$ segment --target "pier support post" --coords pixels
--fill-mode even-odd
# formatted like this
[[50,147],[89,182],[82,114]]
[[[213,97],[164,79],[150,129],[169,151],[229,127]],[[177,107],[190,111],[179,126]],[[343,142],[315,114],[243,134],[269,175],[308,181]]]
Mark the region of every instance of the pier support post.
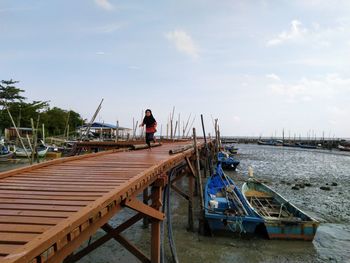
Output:
[[[149,192],[148,187],[144,189],[143,192],[143,203],[147,205],[148,205],[149,196]],[[143,220],[143,226],[144,228],[148,228],[149,226],[149,219],[148,217],[144,217]]]
[[193,220],[194,216],[193,211],[193,199],[194,181],[194,177],[190,173],[188,177],[189,179],[189,183],[188,187],[189,191],[188,210],[188,231],[194,231],[194,224]]
[[[160,242],[161,226],[160,222],[162,221],[152,218],[151,223],[151,262],[158,263],[160,262]],[[162,188],[159,186],[153,186],[151,190],[152,194],[152,207],[157,210],[159,210],[162,204]]]

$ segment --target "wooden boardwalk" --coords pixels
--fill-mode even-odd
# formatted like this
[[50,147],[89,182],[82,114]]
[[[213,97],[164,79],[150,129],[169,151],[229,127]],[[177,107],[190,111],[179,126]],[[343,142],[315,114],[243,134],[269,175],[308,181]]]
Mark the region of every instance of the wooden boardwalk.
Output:
[[[151,204],[144,204],[135,197],[152,185],[162,187],[167,183],[164,174],[173,167],[187,159],[193,157],[195,152],[193,148],[177,154],[169,155],[169,150],[187,145],[193,142],[179,142],[177,143],[166,143],[151,150],[125,151],[121,152],[111,151],[72,157],[64,158],[6,172],[0,173],[0,261],[5,263],[14,262],[22,263],[27,262],[61,262],[75,251],[78,247],[101,227],[109,234],[109,239],[113,238],[122,244],[139,259],[144,262],[159,261],[159,249],[155,247],[151,248],[151,258],[149,258],[126,240],[119,233],[145,216],[158,223],[165,217],[159,210],[160,206],[161,191],[153,190],[150,198]],[[109,229],[108,220],[124,207],[128,207],[140,212],[116,229]],[[159,224],[152,224],[152,246],[158,246]],[[203,147],[203,143],[199,143],[199,147]]]

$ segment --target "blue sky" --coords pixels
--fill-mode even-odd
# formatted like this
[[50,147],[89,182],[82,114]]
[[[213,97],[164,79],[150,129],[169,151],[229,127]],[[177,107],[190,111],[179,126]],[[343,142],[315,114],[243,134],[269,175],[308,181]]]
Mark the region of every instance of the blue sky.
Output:
[[200,113],[204,114],[208,132],[212,130],[211,116],[219,119],[222,135],[270,136],[274,134],[281,135],[283,127],[287,134],[305,136],[310,133],[350,137],[350,31],[350,1],[342,0],[327,1],[323,0],[239,1],[182,0],[174,1],[124,1],[118,0],[32,1],[0,0],[0,78],[20,80],[19,87],[26,90],[26,96],[32,100],[49,100],[51,105],[74,110],[89,119],[102,98],[106,99],[97,120],[113,123],[118,119],[122,126],[132,126],[132,118],[141,119],[141,109],[151,108],[164,133],[168,117],[174,105],[177,113],[181,113],[181,119],[196,115],[195,127],[200,128]]

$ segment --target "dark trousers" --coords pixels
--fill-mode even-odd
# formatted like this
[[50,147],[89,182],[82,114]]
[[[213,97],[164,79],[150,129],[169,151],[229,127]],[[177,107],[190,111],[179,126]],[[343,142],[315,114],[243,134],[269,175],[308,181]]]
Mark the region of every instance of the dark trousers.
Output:
[[150,148],[150,144],[151,140],[153,142],[155,142],[154,135],[154,133],[146,133],[146,143]]

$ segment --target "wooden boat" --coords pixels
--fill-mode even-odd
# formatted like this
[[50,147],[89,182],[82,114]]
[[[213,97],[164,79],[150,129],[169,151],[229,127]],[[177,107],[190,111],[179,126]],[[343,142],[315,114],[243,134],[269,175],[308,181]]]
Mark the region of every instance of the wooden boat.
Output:
[[346,147],[341,145],[338,145],[338,149],[341,151],[350,151],[350,147]]
[[11,159],[14,155],[14,153],[13,152],[10,152],[6,153],[0,154],[0,161],[5,161]]
[[297,144],[299,148],[310,149],[317,149],[317,146],[313,145],[303,144]]
[[235,147],[233,146],[235,145],[226,145],[224,148],[224,150],[228,151],[229,153],[234,155],[237,154],[239,149]]
[[220,164],[217,164],[216,173],[210,177],[207,181],[205,189],[205,217],[212,232],[227,231],[231,231],[237,233],[244,233],[253,234],[256,230],[258,226],[263,224],[263,219],[258,215],[254,211],[249,205],[238,188],[234,183],[232,179],[225,175]]
[[[32,154],[32,153],[31,149],[26,149],[26,151],[22,148],[17,148],[15,152],[16,157],[27,157],[27,153],[30,157]],[[49,147],[45,146],[44,148],[38,148],[38,156],[41,158],[45,157]]]
[[251,208],[263,218],[268,236],[271,239],[290,239],[307,240],[312,241],[320,223],[299,209],[284,198],[279,194],[266,185],[255,180],[256,179],[251,179],[242,186],[242,192],[249,204]]
[[0,145],[0,159],[1,161],[5,161],[12,158],[14,154],[13,152],[9,151],[7,147],[4,145]]
[[276,145],[276,141],[271,139],[271,140],[266,141],[260,140],[257,141],[258,146],[259,145],[263,145],[274,146]]
[[218,162],[221,163],[223,168],[226,168],[235,170],[236,168],[240,163],[240,161],[236,159],[232,156],[230,156],[227,152],[223,151],[219,151],[221,152],[218,152],[217,157]]

